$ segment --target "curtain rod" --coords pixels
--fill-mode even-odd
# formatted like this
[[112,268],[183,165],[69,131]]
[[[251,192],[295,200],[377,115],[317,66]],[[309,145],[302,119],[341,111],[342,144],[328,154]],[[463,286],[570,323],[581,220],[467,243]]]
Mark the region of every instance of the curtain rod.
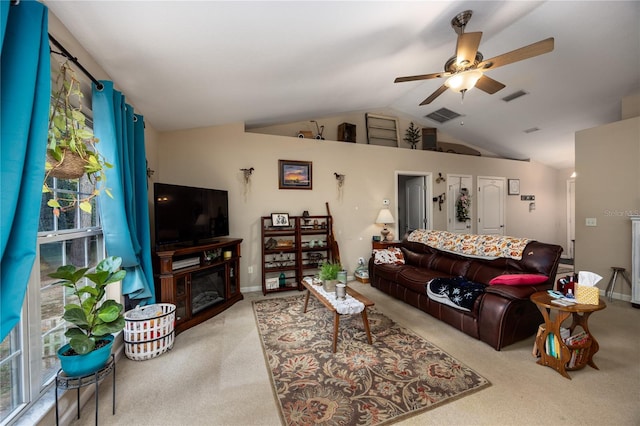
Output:
[[68,59],[72,61],[85,75],[91,79],[91,80],[96,86],[98,90],[102,90],[104,86],[95,78],[82,66],[76,57],[75,57],[67,50],[50,34],[48,34],[49,39],[54,45],[60,49],[62,54]]

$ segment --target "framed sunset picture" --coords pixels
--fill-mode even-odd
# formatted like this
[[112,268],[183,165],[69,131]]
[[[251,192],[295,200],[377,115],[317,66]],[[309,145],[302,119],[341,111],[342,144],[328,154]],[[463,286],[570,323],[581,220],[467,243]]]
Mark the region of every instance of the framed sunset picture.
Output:
[[312,162],[307,161],[279,160],[279,189],[303,189],[312,190]]

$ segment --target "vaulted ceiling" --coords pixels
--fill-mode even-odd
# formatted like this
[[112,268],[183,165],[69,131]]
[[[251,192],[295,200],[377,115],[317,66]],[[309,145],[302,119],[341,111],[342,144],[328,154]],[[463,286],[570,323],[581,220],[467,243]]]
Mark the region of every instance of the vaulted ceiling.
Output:
[[[392,109],[426,127],[434,127],[458,139],[508,158],[531,159],[557,168],[572,167],[574,160],[574,132],[619,120],[621,98],[640,92],[640,2],[599,1],[587,2],[551,1],[543,2],[509,1],[346,2],[128,1],[43,1],[101,66],[151,126],[161,131],[243,122],[249,127],[317,119],[358,111]],[[461,103],[461,96],[448,90],[427,106],[418,105],[444,82],[440,79],[394,84],[395,77],[443,71],[444,62],[455,54],[457,35],[449,23],[456,14],[469,9],[474,12],[465,32],[483,31],[479,49],[487,59],[549,37],[555,37],[555,51],[486,72],[507,87],[492,95],[472,88]],[[463,114],[463,119],[440,124],[424,117],[442,107]],[[528,94],[508,103],[501,98],[521,90]]]

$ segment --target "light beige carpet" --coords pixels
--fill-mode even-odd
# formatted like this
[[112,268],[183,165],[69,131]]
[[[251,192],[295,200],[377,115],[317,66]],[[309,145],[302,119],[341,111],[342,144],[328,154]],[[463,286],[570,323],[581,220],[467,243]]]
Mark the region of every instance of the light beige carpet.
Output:
[[[512,426],[517,425],[637,426],[640,422],[638,399],[640,394],[640,309],[631,308],[629,302],[615,300],[589,318],[589,328],[599,341],[600,349],[594,359],[600,370],[589,367],[570,373],[572,380],[568,380],[549,367],[539,366],[531,355],[534,336],[497,351],[432,317],[365,284],[349,282],[358,292],[375,301],[376,308],[398,324],[411,330],[483,375],[492,384],[488,388],[399,421],[401,426],[452,425]],[[111,380],[104,381],[100,387],[100,426],[117,425],[150,426],[169,425],[210,426],[280,425],[281,421],[273,393],[253,312],[252,302],[283,294],[264,296],[257,291],[244,293],[245,299],[213,318],[178,335],[173,349],[157,358],[146,361],[119,360],[117,366],[116,415],[111,414]],[[65,422],[78,426],[95,425],[93,398],[89,396],[80,420],[75,421],[75,392],[71,391],[61,408],[70,412]],[[47,426],[56,425],[52,407],[48,416],[40,421],[20,424]]]

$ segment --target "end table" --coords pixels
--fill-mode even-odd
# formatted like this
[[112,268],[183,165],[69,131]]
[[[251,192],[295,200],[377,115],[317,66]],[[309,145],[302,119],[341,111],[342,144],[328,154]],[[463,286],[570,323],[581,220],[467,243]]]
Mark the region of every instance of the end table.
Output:
[[386,249],[390,248],[395,247],[401,243],[402,242],[398,240],[394,240],[392,241],[372,241],[372,249]]
[[[536,363],[553,368],[566,378],[571,379],[567,371],[582,369],[587,364],[593,368],[598,369],[592,358],[599,349],[598,342],[588,328],[588,317],[594,312],[605,308],[606,304],[600,299],[598,305],[578,304],[567,306],[556,305],[551,303],[552,297],[545,291],[533,293],[530,297],[531,301],[536,305],[542,314],[545,322],[545,330],[536,336],[536,344],[541,357]],[[561,323],[571,316],[573,320],[569,328],[572,335],[578,325],[590,336],[587,342],[579,348],[567,346],[560,336]],[[558,340],[559,352],[555,358],[544,349],[547,336],[552,333]],[[571,367],[566,366],[571,361],[572,352],[576,349],[586,350],[586,356],[578,363]],[[551,318],[551,311],[555,311],[555,318]]]

